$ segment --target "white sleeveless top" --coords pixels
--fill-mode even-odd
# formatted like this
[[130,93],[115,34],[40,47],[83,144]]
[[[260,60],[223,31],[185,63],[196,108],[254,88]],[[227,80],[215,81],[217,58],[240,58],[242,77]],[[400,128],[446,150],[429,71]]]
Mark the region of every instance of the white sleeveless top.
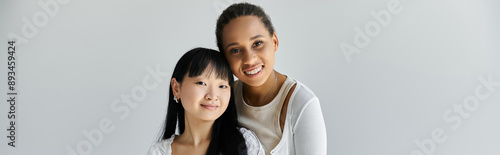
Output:
[[[248,128],[256,134],[264,147],[266,154],[277,155],[311,154],[318,155],[326,155],[326,130],[319,100],[310,89],[301,83],[289,77],[287,77],[278,94],[271,102],[263,106],[256,107],[248,105],[243,98],[243,82],[239,81],[235,81],[234,88],[235,101],[238,114],[238,120],[241,126]],[[283,129],[281,133],[280,120],[281,110],[289,91],[296,83],[296,86],[290,97],[287,108],[287,112]]]
[[251,127],[259,130],[252,130],[260,137],[267,137],[259,139],[267,152],[276,146],[281,139],[282,135],[280,124],[280,118],[281,110],[286,98],[286,96],[290,90],[296,82],[290,78],[287,78],[282,86],[279,91],[276,97],[269,103],[265,105],[257,107],[249,105],[243,98],[243,83],[240,81],[236,82],[235,87],[235,96],[237,111],[239,116],[239,121],[242,126],[247,127]]

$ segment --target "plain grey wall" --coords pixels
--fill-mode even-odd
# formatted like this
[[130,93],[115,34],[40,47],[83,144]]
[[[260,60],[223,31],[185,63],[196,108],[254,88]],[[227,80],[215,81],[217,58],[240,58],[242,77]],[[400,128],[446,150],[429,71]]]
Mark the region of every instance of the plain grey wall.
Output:
[[[328,143],[328,154],[378,154],[382,155],[437,154],[445,155],[500,154],[500,118],[500,28],[500,2],[492,0],[437,1],[425,0],[292,1],[278,0],[268,1],[254,0],[249,2],[262,6],[270,16],[277,32],[280,44],[276,57],[275,69],[300,81],[312,89],[320,99],[327,129]],[[7,81],[7,39],[18,38],[17,55],[17,79],[19,92],[16,115],[16,149],[9,146],[7,136],[9,104],[3,100],[0,104],[0,133],[3,137],[0,154],[70,154],[68,150],[93,154],[145,154],[156,137],[165,115],[170,73],[176,62],[185,51],[200,46],[215,49],[215,21],[222,10],[235,0],[162,1],[158,0],[141,1],[53,0],[21,1],[2,0],[0,6],[0,35],[4,36],[0,48],[0,81]],[[1,82],[1,98],[6,100],[7,82]]]

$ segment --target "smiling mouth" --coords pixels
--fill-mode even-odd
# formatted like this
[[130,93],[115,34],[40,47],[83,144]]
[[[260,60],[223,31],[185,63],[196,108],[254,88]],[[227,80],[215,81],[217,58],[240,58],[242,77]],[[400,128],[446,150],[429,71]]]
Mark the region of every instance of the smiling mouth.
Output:
[[262,66],[260,66],[258,67],[248,71],[244,71],[245,74],[249,75],[253,75],[258,73],[262,70]]
[[220,106],[217,106],[209,104],[201,104],[201,106],[205,108],[210,110],[214,110],[218,108]]

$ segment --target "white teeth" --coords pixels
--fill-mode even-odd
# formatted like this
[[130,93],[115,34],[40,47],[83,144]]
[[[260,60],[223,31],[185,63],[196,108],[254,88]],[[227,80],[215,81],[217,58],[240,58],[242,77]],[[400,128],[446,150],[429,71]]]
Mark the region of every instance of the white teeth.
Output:
[[245,74],[255,74],[262,70],[262,67],[260,67],[253,70],[245,72],[247,73]]

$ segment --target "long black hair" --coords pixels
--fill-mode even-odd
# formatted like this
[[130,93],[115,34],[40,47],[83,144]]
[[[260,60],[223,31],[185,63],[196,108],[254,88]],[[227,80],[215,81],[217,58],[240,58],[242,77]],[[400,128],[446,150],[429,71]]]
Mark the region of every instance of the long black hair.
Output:
[[[211,49],[201,48],[196,48],[189,51],[182,56],[176,65],[171,79],[174,78],[181,84],[186,73],[190,77],[196,77],[202,75],[205,70],[214,73],[218,78],[228,80],[230,87],[234,82],[233,75],[227,62],[220,52]],[[214,121],[212,132],[212,138],[206,153],[207,155],[224,154],[247,154],[247,149],[243,135],[239,132],[238,127],[237,113],[234,100],[233,90],[231,87],[231,94],[228,106],[224,113]],[[177,104],[173,98],[172,85],[169,89],[168,108],[165,123],[158,139],[158,142],[165,139],[171,138],[176,131],[176,126],[178,125],[179,134],[183,133],[185,128],[184,111],[181,98]]]
[[269,16],[265,13],[263,9],[259,6],[244,2],[245,3],[237,3],[233,4],[224,10],[217,20],[215,34],[216,32],[216,42],[220,52],[224,53],[224,51],[222,43],[222,32],[225,26],[232,20],[238,18],[236,17],[245,16],[255,16],[259,18],[266,28],[271,36],[272,36],[275,31],[274,27]]

